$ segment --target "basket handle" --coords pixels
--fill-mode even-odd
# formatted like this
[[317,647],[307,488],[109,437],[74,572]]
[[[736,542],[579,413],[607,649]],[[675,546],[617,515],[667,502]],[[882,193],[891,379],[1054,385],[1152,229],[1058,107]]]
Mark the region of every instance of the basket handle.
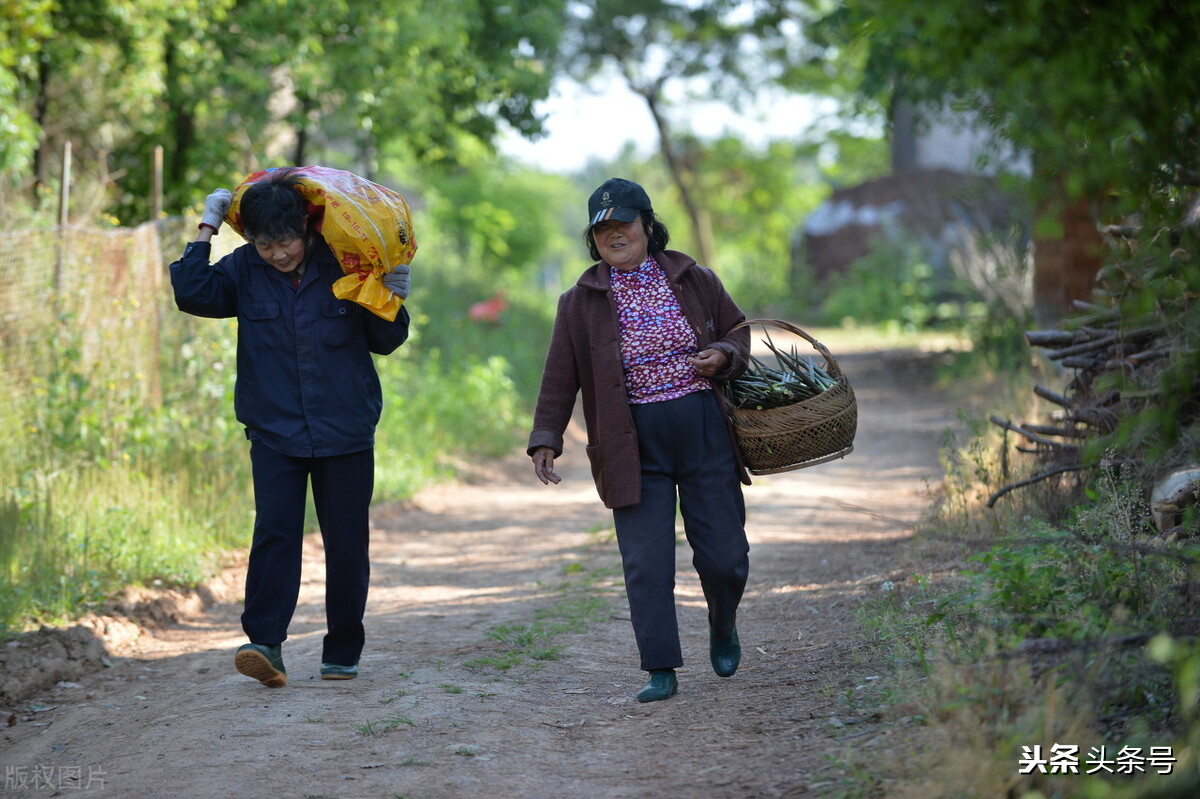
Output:
[[771,325],[781,328],[801,337],[810,343],[826,361],[829,367],[828,371],[831,377],[836,379],[842,377],[843,373],[829,350],[817,340],[805,331],[786,321],[774,319],[750,319],[734,325],[729,332],[756,324],[767,326]]

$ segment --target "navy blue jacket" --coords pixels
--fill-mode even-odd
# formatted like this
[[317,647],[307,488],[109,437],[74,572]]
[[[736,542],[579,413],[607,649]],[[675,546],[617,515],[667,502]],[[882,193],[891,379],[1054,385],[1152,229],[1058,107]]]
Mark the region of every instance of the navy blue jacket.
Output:
[[393,323],[378,317],[356,303],[335,298],[330,286],[344,274],[325,242],[317,237],[300,285],[262,260],[250,243],[210,265],[211,245],[205,241],[188,244],[181,259],[170,265],[170,273],[177,308],[193,315],[212,318],[237,317],[238,328],[235,412],[248,437],[292,457],[325,457],[356,452],[372,447],[382,408],[381,388],[371,353],[385,355],[398,348],[408,337],[409,315],[403,305]]

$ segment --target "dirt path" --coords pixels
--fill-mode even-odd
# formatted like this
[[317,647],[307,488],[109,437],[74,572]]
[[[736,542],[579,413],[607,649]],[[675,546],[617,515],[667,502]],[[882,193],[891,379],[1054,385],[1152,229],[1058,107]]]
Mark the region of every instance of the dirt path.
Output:
[[752,575],[738,622],[745,654],[734,678],[718,679],[708,666],[704,605],[685,544],[679,550],[678,596],[686,666],[680,673],[680,694],[669,701],[639,705],[632,697],[641,684],[609,515],[597,501],[578,446],[559,462],[566,480],[555,488],[536,483],[524,457],[515,457],[485,479],[429,490],[409,505],[377,508],[367,646],[359,680],[323,682],[317,676],[323,620],[320,550],[311,545],[300,606],[284,651],[290,685],[268,690],[232,670],[232,652],[243,641],[236,595],[163,630],[142,636],[108,658],[112,666],[46,692],[16,707],[0,750],[4,796],[223,797],[227,796],[452,798],[465,797],[782,797],[835,795],[848,766],[905,746],[905,720],[877,714],[873,700],[889,678],[859,656],[852,619],[859,602],[889,579],[901,544],[927,503],[925,479],[937,475],[936,447],[955,410],[913,374],[911,354],[838,354],[860,401],[857,449],[847,460],[760,479],[747,492]]

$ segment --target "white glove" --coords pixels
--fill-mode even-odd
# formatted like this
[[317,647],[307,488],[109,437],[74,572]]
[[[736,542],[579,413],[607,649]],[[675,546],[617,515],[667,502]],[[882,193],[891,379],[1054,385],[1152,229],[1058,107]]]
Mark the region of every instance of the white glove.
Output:
[[383,275],[382,280],[383,285],[402,299],[406,299],[409,293],[411,284],[410,273],[410,265],[402,264],[396,266],[392,271]]
[[232,203],[232,195],[229,190],[221,188],[212,192],[205,201],[205,210],[200,224],[212,227],[215,231],[219,229]]

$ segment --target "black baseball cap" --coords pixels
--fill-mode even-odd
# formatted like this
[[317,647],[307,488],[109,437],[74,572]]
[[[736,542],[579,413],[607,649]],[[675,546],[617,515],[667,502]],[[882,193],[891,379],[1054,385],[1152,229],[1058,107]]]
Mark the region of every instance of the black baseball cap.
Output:
[[644,189],[636,183],[622,178],[610,178],[593,192],[589,200],[589,228],[603,221],[612,220],[628,223],[638,219],[642,210],[653,210],[650,200]]

